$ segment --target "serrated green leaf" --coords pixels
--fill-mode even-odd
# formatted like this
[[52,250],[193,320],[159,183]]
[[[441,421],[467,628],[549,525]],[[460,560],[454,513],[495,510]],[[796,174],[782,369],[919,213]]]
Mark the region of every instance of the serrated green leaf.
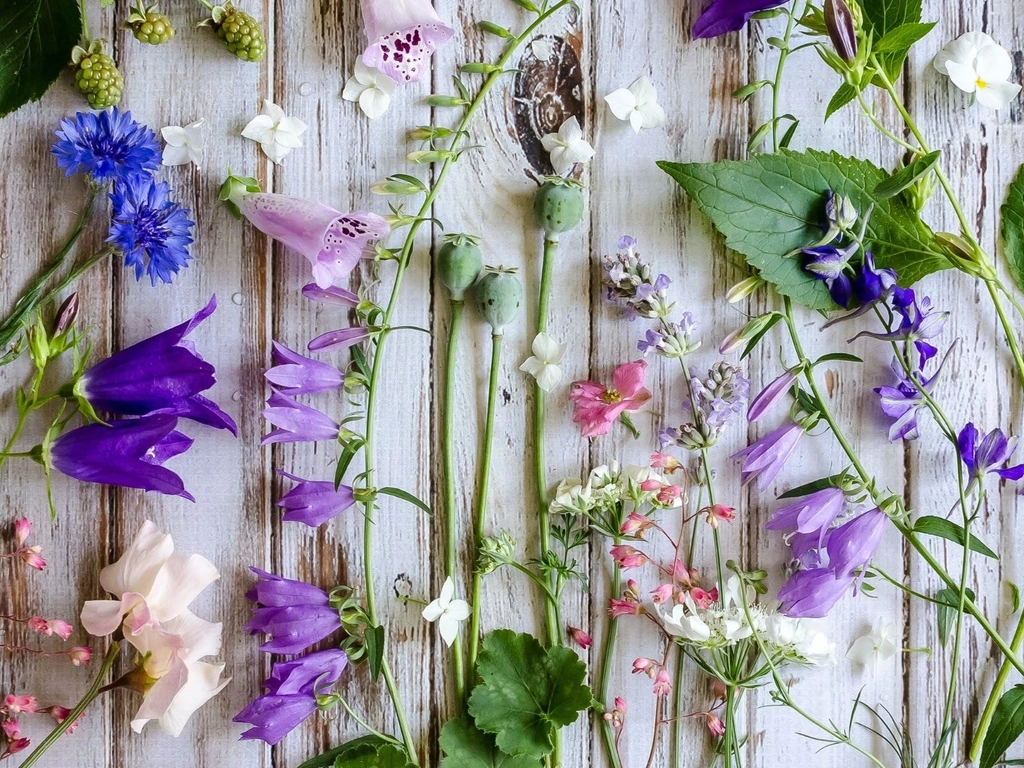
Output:
[[363,636],[363,640],[366,651],[368,664],[370,669],[372,678],[374,682],[378,681],[382,670],[385,646],[385,631],[382,625],[367,627]]
[[[939,537],[953,542],[963,546],[965,538],[963,527],[947,519],[935,516],[924,516],[915,520],[914,531],[921,534]],[[992,559],[999,559],[997,554],[987,546],[978,538],[972,534],[970,538],[970,549]]]
[[376,748],[368,747],[346,753],[336,758],[333,768],[414,768],[413,764],[408,761],[406,753],[402,749],[390,744],[386,744]]
[[1006,751],[1024,732],[1024,685],[1018,684],[1002,695],[996,707],[989,730],[984,740],[978,768],[991,768],[1000,762],[1000,758]]
[[[860,0],[859,4],[863,13],[865,30],[871,33],[874,39],[880,41],[904,25],[915,25],[921,23],[922,5],[921,0]],[[900,50],[895,50],[888,52],[879,52],[878,58],[890,80],[894,81],[900,76],[904,62],[909,51],[910,44]]]
[[467,720],[461,718],[448,721],[441,730],[440,743],[444,756],[441,762],[441,768],[540,768],[541,763],[538,759],[522,756],[513,756],[505,754],[497,746],[492,735],[482,732]]
[[786,256],[820,239],[826,193],[830,188],[838,194],[849,196],[858,210],[865,211],[874,204],[865,239],[868,249],[874,253],[879,266],[896,269],[902,285],[911,285],[926,275],[951,266],[935,242],[935,236],[902,199],[874,200],[871,193],[888,175],[867,161],[811,150],[804,153],[784,150],[774,154],[756,155],[746,160],[682,164],[661,161],[657,164],[681,185],[725,237],[726,245],[745,256],[748,263],[781,293],[813,309],[835,309],[825,284],[802,270],[799,259]]
[[1023,165],[1009,187],[1006,200],[1001,209],[1001,230],[1004,253],[1011,276],[1018,287],[1024,289],[1024,167]]
[[880,199],[888,199],[894,197],[910,187],[917,181],[931,172],[941,156],[941,151],[934,151],[917,158],[910,164],[881,182],[874,190],[874,195]]
[[507,630],[495,630],[484,639],[478,662],[478,672],[482,681],[471,693],[468,709],[479,729],[496,735],[497,746],[507,754],[539,759],[552,752],[554,729],[576,722],[580,712],[589,709],[593,700],[592,693],[585,683],[586,666],[572,650],[564,647],[543,648],[533,636]]
[[833,96],[827,106],[824,121],[828,121],[831,116],[856,99],[858,94],[857,88],[847,83],[843,83]]
[[[297,768],[334,768],[339,765],[348,768],[358,766],[385,768],[406,768],[409,764],[404,753],[393,744],[377,736],[367,735],[348,742],[300,764]],[[374,758],[378,756],[385,760],[393,760],[395,750],[400,756],[401,762],[370,762],[366,763],[338,762],[353,759],[361,759],[367,756]]]
[[916,43],[927,35],[935,26],[935,22],[930,23],[911,23],[903,24],[893,29],[882,38],[874,43],[873,50],[877,53],[891,53],[906,52]]
[[0,117],[7,115],[26,103],[40,99],[57,78],[70,59],[71,51],[81,36],[81,24],[78,6],[75,0],[8,0],[0,5],[0,102]]

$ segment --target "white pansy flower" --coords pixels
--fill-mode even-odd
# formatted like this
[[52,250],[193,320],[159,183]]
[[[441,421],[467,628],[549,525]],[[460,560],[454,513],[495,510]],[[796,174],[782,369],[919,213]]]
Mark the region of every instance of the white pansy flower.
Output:
[[1006,106],[1022,91],[1019,84],[1009,82],[1013,69],[1012,60],[1008,52],[987,34],[980,32],[968,32],[945,46],[934,58],[933,65],[936,70],[949,77],[960,90],[973,94],[982,105],[996,110]]
[[380,71],[365,64],[360,56],[356,61],[353,75],[347,80],[342,93],[342,98],[348,101],[357,102],[360,108],[368,118],[375,119],[384,114],[389,107],[392,95],[396,88],[397,84],[395,80]]
[[897,641],[895,624],[878,622],[880,623],[870,632],[856,639],[850,647],[846,657],[855,663],[874,668],[879,662],[884,661],[894,656],[899,649]]
[[594,156],[595,150],[591,144],[586,141],[581,127],[577,118],[574,116],[563,122],[557,133],[549,133],[542,137],[542,147],[549,153],[552,166],[557,174],[564,175],[572,171],[576,163],[586,163]]
[[309,127],[298,118],[286,115],[282,107],[264,99],[262,111],[246,125],[241,134],[245,138],[258,142],[266,155],[276,164],[280,164],[285,156],[292,150],[302,146],[301,135]]
[[162,164],[166,166],[176,166],[191,163],[195,164],[197,168],[201,168],[204,158],[203,138],[201,129],[204,123],[204,119],[200,119],[185,126],[168,126],[161,128],[161,134],[165,142],[162,159]]
[[629,121],[635,133],[645,128],[660,128],[665,126],[667,119],[664,110],[657,102],[657,92],[655,87],[647,77],[643,75],[627,88],[616,90],[604,98],[616,118]]
[[532,343],[533,356],[529,357],[519,368],[534,378],[538,386],[545,392],[550,392],[561,381],[562,375],[560,364],[567,348],[567,344],[559,342],[547,333],[538,333]]
[[439,597],[426,606],[422,613],[423,618],[430,622],[437,622],[441,636],[446,644],[451,647],[457,637],[460,623],[470,617],[470,606],[465,600],[454,599],[455,587],[451,577],[447,577],[443,585]]

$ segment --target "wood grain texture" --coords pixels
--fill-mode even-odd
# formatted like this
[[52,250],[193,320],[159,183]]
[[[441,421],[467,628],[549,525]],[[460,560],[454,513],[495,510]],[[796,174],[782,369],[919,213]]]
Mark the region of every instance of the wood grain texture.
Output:
[[[305,261],[231,218],[215,198],[226,169],[257,176],[266,189],[320,201],[344,210],[387,212],[387,200],[370,195],[369,185],[394,172],[408,172],[409,126],[452,123],[454,110],[432,110],[422,101],[432,88],[446,93],[460,62],[494,58],[499,44],[475,28],[485,18],[518,30],[526,14],[505,0],[437,0],[437,10],[457,29],[455,40],[435,56],[430,81],[400,89],[386,115],[372,123],[339,94],[364,41],[355,0],[247,2],[267,31],[268,57],[258,65],[239,63],[196,25],[204,11],[192,0],[163,0],[179,32],[171,46],[144,47],[119,28],[127,3],[93,19],[112,44],[128,84],[123,106],[154,127],[206,118],[207,163],[160,172],[196,214],[196,262],[170,286],[139,284],[118,264],[100,267],[80,284],[84,308],[100,353],[118,349],[189,317],[216,293],[220,309],[193,335],[197,346],[219,371],[213,395],[239,421],[240,438],[195,428],[195,449],[174,463],[197,503],[57,480],[58,521],[48,522],[41,478],[12,464],[0,469],[6,524],[22,513],[32,519],[51,566],[42,574],[0,564],[0,613],[76,617],[82,600],[99,597],[98,568],[118,556],[145,518],[172,532],[179,549],[209,556],[223,575],[197,604],[197,613],[224,622],[224,660],[233,683],[174,740],[151,728],[139,737],[127,725],[137,699],[119,692],[93,708],[73,738],[63,739],[42,764],[90,768],[241,766],[289,768],[361,731],[346,715],[311,719],[274,749],[237,739],[243,728],[229,719],[257,693],[271,661],[241,629],[249,617],[250,564],[329,588],[348,583],[363,591],[363,518],[355,509],[317,530],[281,521],[273,502],[291,486],[278,469],[312,480],[333,477],[333,450],[328,444],[259,448],[270,340],[300,350],[313,337],[354,319],[304,299],[298,291],[310,279]],[[517,267],[526,289],[526,312],[505,332],[487,529],[514,533],[522,556],[535,556],[537,533],[529,439],[532,383],[518,367],[530,353],[542,245],[530,211],[538,177],[549,170],[537,138],[576,113],[599,153],[581,176],[588,189],[588,215],[582,227],[563,238],[553,292],[550,333],[568,344],[561,386],[550,396],[546,451],[550,485],[603,463],[642,464],[656,447],[656,430],[685,420],[683,380],[674,365],[652,358],[647,381],[656,398],[636,420],[644,435],[636,442],[620,431],[592,443],[580,440],[566,397],[571,380],[609,377],[616,364],[637,357],[639,329],[601,301],[598,266],[624,233],[639,238],[641,252],[673,279],[673,298],[701,324],[704,346],[692,361],[699,369],[716,361],[719,341],[750,313],[770,308],[761,297],[739,308],[725,304],[725,291],[746,273],[706,221],[653,162],[743,157],[748,138],[771,112],[764,95],[740,105],[728,95],[744,82],[773,75],[774,57],[765,42],[776,23],[706,43],[689,40],[697,3],[604,1],[555,19],[512,62],[526,74],[506,79],[492,92],[472,128],[473,150],[458,162],[432,214],[449,230],[480,234],[487,263]],[[846,599],[828,621],[839,659],[834,670],[802,673],[791,691],[798,703],[826,719],[845,721],[856,694],[907,719],[920,753],[930,752],[941,715],[951,655],[937,643],[933,609],[882,586],[872,598]],[[911,59],[901,88],[993,252],[1002,192],[1020,164],[1021,106],[997,113],[973,107],[929,66],[940,44],[969,29],[984,28],[1016,52],[1024,27],[1010,0],[925,0],[925,17],[940,23]],[[431,266],[442,232],[421,230],[395,322],[434,333],[396,332],[387,343],[378,432],[376,485],[401,487],[440,506],[441,383],[450,321],[449,301]],[[390,498],[381,503],[374,535],[375,585],[391,661],[426,765],[438,765],[437,735],[447,716],[449,654],[416,605],[397,598],[431,599],[443,579],[443,522]],[[57,119],[82,107],[67,76],[45,99],[0,122],[0,148],[11,163],[0,181],[0,307],[9,305],[72,221],[83,189],[56,169],[48,150]],[[871,387],[889,383],[885,345],[862,340],[849,347],[865,364],[836,363],[818,371],[833,408],[878,479],[918,514],[945,514],[955,499],[946,472],[953,453],[931,426],[918,443],[889,445]],[[944,338],[961,340],[936,392],[955,422],[1019,430],[1020,396],[990,303],[979,287],[959,274],[943,273],[921,283],[938,306],[956,309]],[[777,424],[732,425],[714,451],[718,484],[740,516],[722,531],[726,555],[766,569],[775,586],[783,577],[787,550],[762,528],[776,492],[846,466],[827,434],[807,438],[771,494],[741,488],[732,453]],[[793,146],[843,150],[891,167],[898,158],[853,106],[820,124],[837,78],[808,50],[790,60],[783,107],[803,120]],[[459,350],[456,472],[460,531],[469,533],[480,449],[491,341],[487,325],[468,307]],[[644,766],[656,711],[648,678],[629,674],[633,657],[662,655],[657,636],[639,623],[622,622],[609,694],[630,702],[623,764]],[[746,765],[767,768],[809,751],[804,724],[755,691],[745,697]],[[537,596],[523,575],[504,568],[484,580],[483,627],[543,632]],[[32,691],[44,702],[70,704],[90,678],[58,662],[7,656],[0,663],[0,693]],[[309,124],[303,145],[276,167],[238,133],[266,97]],[[595,540],[583,563],[591,584],[568,589],[563,619],[602,638],[608,594],[608,542]],[[653,78],[670,121],[665,130],[636,134],[610,114],[602,97],[644,75]],[[973,692],[996,672],[988,643],[972,630],[962,656],[957,716],[973,722],[983,704]],[[894,624],[904,646],[937,651],[899,655],[870,671],[843,658],[851,640],[881,622]],[[1020,563],[972,558],[979,603],[1009,632],[1002,580],[1021,580]],[[1008,550],[1020,534],[1019,497],[1006,487],[990,498],[974,534]],[[361,716],[388,733],[398,731],[383,687],[372,682],[364,665],[347,676],[343,694]],[[592,714],[567,730],[564,766],[606,765]],[[928,593],[938,582],[890,535],[876,563]],[[745,364],[755,390],[793,360],[781,333]],[[680,767],[711,765],[713,746],[696,720],[681,728]],[[801,312],[800,329],[811,356],[845,346],[845,328],[819,332],[820,317]],[[395,266],[366,264],[349,285],[383,301],[390,292]],[[27,373],[21,364],[0,369],[0,435],[10,428],[11,393]],[[684,669],[684,705],[697,712],[712,701],[706,680]],[[866,763],[836,748],[813,758],[821,768],[858,768]],[[935,227],[956,231],[950,211],[936,199],[926,213]],[[951,569],[959,568],[960,548],[935,544],[932,551]],[[341,396],[314,400],[336,418],[352,411]],[[664,725],[652,765],[669,765],[669,728]],[[892,764],[896,760],[863,728],[856,738]],[[103,215],[83,238],[83,248],[100,246]],[[710,543],[702,539],[697,558],[713,581]],[[2,642],[36,642],[15,628],[1,625]],[[882,119],[897,126],[895,111],[880,103]],[[581,656],[596,670],[597,644]],[[471,566],[468,545],[460,562],[465,580]],[[347,355],[325,357],[345,368]],[[28,735],[43,735],[42,717]]]

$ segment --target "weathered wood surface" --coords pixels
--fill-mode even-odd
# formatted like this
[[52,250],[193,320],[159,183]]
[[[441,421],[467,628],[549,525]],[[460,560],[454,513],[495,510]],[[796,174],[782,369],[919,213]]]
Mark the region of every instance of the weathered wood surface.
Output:
[[[196,344],[219,370],[214,395],[240,423],[240,440],[206,430],[176,466],[198,503],[57,480],[58,520],[49,524],[41,479],[13,463],[0,471],[6,518],[29,515],[51,564],[46,573],[0,570],[0,612],[75,617],[81,600],[99,597],[98,569],[121,551],[142,520],[150,518],[172,533],[181,550],[202,552],[220,567],[223,578],[202,598],[197,612],[225,623],[224,660],[233,683],[174,740],[151,728],[139,737],[127,727],[134,700],[119,693],[92,709],[74,737],[61,740],[44,765],[168,768],[172,766],[293,766],[359,730],[345,717],[309,722],[275,749],[240,741],[231,717],[257,693],[270,662],[241,629],[248,617],[249,564],[323,584],[361,583],[362,517],[355,511],[317,531],[281,522],[272,504],[279,494],[278,468],[309,478],[330,476],[332,454],[321,445],[259,449],[270,339],[298,348],[309,338],[348,321],[333,309],[313,307],[299,296],[307,265],[234,220],[215,200],[226,167],[258,176],[268,189],[321,200],[343,210],[385,207],[367,188],[386,174],[405,170],[406,128],[450,117],[423,104],[430,82],[401,90],[387,115],[372,123],[340,98],[341,84],[363,44],[358,2],[248,2],[267,30],[269,54],[260,65],[241,64],[223,53],[210,35],[193,29],[203,9],[189,0],[163,0],[180,31],[172,46],[146,48],[119,29],[127,3],[101,17],[128,83],[124,105],[153,127],[207,118],[207,160],[202,170],[180,168],[162,172],[197,215],[196,263],[170,287],[139,284],[119,265],[99,269],[82,282],[83,312],[101,350],[117,349],[184,319],[217,293],[220,308],[196,335]],[[523,52],[535,60],[566,49],[578,56],[578,72],[564,66],[557,97],[535,103],[511,79],[491,95],[472,133],[483,147],[460,162],[434,214],[452,231],[482,232],[488,262],[517,266],[531,298],[539,285],[540,243],[528,210],[544,158],[537,154],[536,132],[553,130],[568,114],[578,114],[599,153],[582,177],[589,185],[589,218],[564,242],[555,281],[551,333],[570,344],[563,366],[565,380],[609,375],[615,364],[634,357],[637,331],[601,301],[596,267],[624,233],[640,238],[641,250],[674,280],[675,299],[699,319],[706,344],[698,360],[711,364],[719,340],[743,320],[723,294],[743,273],[704,221],[653,163],[660,159],[707,160],[743,156],[748,137],[770,110],[766,102],[733,103],[729,92],[775,67],[762,30],[695,44],[688,35],[698,3],[604,1],[551,23],[541,44]],[[840,657],[835,669],[802,675],[793,697],[822,718],[844,721],[856,692],[906,718],[922,751],[933,745],[950,659],[936,644],[934,613],[882,586],[873,599],[846,600],[828,622]],[[1001,43],[1018,49],[1024,28],[1011,0],[926,0],[925,17],[940,23],[908,65],[905,94],[992,247],[1001,192],[1020,163],[1022,107],[998,113],[969,108],[929,67],[940,43],[970,29],[996,30]],[[397,322],[432,328],[436,335],[396,334],[389,343],[378,453],[380,481],[437,499],[440,364],[449,321],[447,299],[431,272],[429,250],[441,240],[424,232],[418,244]],[[421,597],[436,593],[443,565],[439,523],[389,500],[379,512],[375,545],[376,579],[397,676],[427,763],[435,765],[447,653],[416,607],[391,599],[398,585]],[[5,172],[0,179],[0,303],[6,308],[71,221],[82,190],[78,180],[62,178],[47,151],[57,119],[82,107],[67,77],[45,99],[0,122]],[[857,343],[851,350],[869,360],[863,368],[837,365],[825,374],[829,396],[873,471],[914,509],[941,513],[952,505],[952,488],[940,468],[951,456],[937,439],[890,447],[870,387],[886,382],[888,361],[880,345]],[[962,340],[939,389],[956,421],[1018,429],[1019,392],[1006,374],[1006,354],[989,305],[976,286],[958,274],[944,274],[922,284],[938,305],[956,309],[947,337]],[[525,318],[507,332],[501,374],[489,527],[515,531],[522,551],[535,543],[527,433],[531,386],[517,366],[528,354],[531,323]],[[589,445],[579,439],[561,387],[552,397],[547,449],[552,478],[580,475],[602,462],[643,463],[659,426],[681,417],[682,381],[674,367],[653,362],[649,381],[657,397],[637,421],[646,438],[636,443],[620,433]],[[842,149],[890,166],[897,157],[851,108],[820,127],[835,77],[806,52],[791,63],[783,109],[803,118],[795,145]],[[482,423],[490,340],[483,322],[469,313],[460,354],[459,499],[468,511]],[[738,487],[738,468],[725,461],[718,476],[741,515],[724,533],[729,554],[780,579],[786,554],[778,539],[762,533],[771,497]],[[647,679],[628,674],[633,656],[661,654],[648,628],[623,623],[611,692],[630,701],[624,764],[644,765],[654,704]],[[517,27],[523,14],[505,0],[438,1],[437,8],[460,32],[434,60],[433,81],[443,91],[460,61],[491,57],[496,49],[473,26],[483,17]],[[748,766],[777,766],[814,747],[794,732],[804,725],[754,693],[746,704]],[[54,661],[5,657],[0,664],[0,693],[30,690],[49,702],[69,704],[87,684],[88,672]],[[238,132],[267,97],[309,123],[303,146],[275,168]],[[601,97],[645,73],[653,79],[670,120],[666,129],[636,135],[610,115]],[[540,630],[537,612],[524,609],[530,586],[512,571],[486,579],[484,625]],[[843,657],[853,639],[879,621],[895,623],[905,648],[934,647],[935,655],[902,654],[873,671],[856,668]],[[574,591],[563,615],[574,626],[601,627],[607,596],[608,561],[601,543],[590,551],[591,592]],[[1018,498],[1008,489],[987,508],[979,535],[1010,550],[1018,532]],[[346,696],[372,723],[395,730],[387,700],[362,669],[345,681]],[[805,440],[786,483],[808,480],[845,465],[824,436]],[[978,716],[970,682],[995,675],[987,643],[967,643],[960,668],[962,717]],[[976,559],[980,603],[995,613],[1006,597],[995,580],[1021,576],[1013,558],[999,564]],[[583,721],[568,730],[565,766],[604,765],[593,722]],[[935,587],[917,561],[890,537],[877,561],[921,590]],[[683,766],[709,765],[708,743],[697,721],[683,726]],[[776,343],[749,362],[755,386],[776,376],[787,356]],[[843,344],[842,328],[817,339],[817,317],[801,315],[813,351]],[[710,701],[707,683],[688,674],[684,699],[700,710]],[[836,748],[813,758],[818,766],[859,766],[856,756]],[[761,432],[736,425],[723,439],[723,457]],[[25,366],[0,371],[5,413]],[[949,212],[936,202],[929,211],[936,223],[953,228]],[[100,244],[104,233],[97,227],[83,239],[83,248]],[[385,266],[376,294],[383,297],[393,272]],[[667,765],[667,731],[654,764]],[[954,568],[959,554],[935,549]],[[8,629],[4,641],[27,639]],[[364,270],[353,284],[374,279]]]

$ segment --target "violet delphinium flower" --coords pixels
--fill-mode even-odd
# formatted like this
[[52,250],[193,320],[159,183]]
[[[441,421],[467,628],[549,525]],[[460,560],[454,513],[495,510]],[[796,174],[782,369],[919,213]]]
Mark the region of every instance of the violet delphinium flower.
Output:
[[137,281],[145,273],[149,275],[152,286],[159,280],[165,283],[172,283],[172,276],[187,266],[190,259],[189,247],[193,240],[191,232],[194,223],[190,218],[190,211],[169,199],[169,185],[165,182],[157,182],[147,175],[128,179],[116,185],[111,195],[113,214],[107,242],[116,247],[123,255],[126,266],[134,267]]
[[330,481],[313,481],[305,480],[281,470],[280,474],[296,482],[296,485],[275,504],[285,510],[282,520],[300,522],[312,527],[317,527],[345,511],[355,504],[353,488],[341,484],[335,489],[335,483]]
[[292,398],[274,390],[268,401],[268,406],[263,412],[264,417],[277,428],[272,431],[262,439],[261,446],[281,442],[301,442],[338,439],[341,427],[326,415],[311,407],[297,402]]
[[322,204],[294,197],[269,193],[242,194],[236,202],[240,213],[258,229],[304,256],[311,264],[316,285],[322,289],[329,289],[333,283],[348,277],[361,258],[374,256],[373,244],[390,234],[390,228],[383,218],[373,213],[359,212],[345,214]]
[[651,393],[642,386],[647,365],[642,359],[619,366],[614,373],[612,388],[594,381],[577,381],[573,383],[569,397],[575,405],[573,421],[581,426],[581,432],[583,437],[594,437],[608,433],[614,421],[624,413],[638,410],[651,398]]
[[361,7],[368,44],[361,58],[366,65],[382,72],[401,84],[417,81],[429,70],[428,62],[434,51],[452,37],[454,30],[440,19],[429,0],[362,0]]
[[824,545],[825,534],[834,521],[846,508],[846,495],[842,489],[832,487],[820,490],[799,499],[775,511],[765,528],[769,530],[793,531],[803,534],[815,534],[818,548]]
[[217,297],[213,297],[207,305],[190,319],[172,328],[124,349],[88,369],[74,385],[74,394],[94,410],[127,415],[167,414],[191,419],[216,428],[223,428],[238,434],[234,421],[214,403],[199,394],[215,384],[214,367],[198,355],[186,337],[215,311]]
[[742,457],[741,480],[745,484],[757,478],[759,482],[759,489],[764,490],[768,487],[791,456],[804,430],[799,424],[791,422],[769,433],[751,445],[734,454],[732,458]]
[[949,316],[949,312],[938,312],[933,309],[930,298],[924,296],[919,302],[913,289],[899,289],[893,291],[892,300],[893,307],[901,318],[900,324],[889,332],[879,333],[865,331],[858,334],[854,339],[864,336],[887,341],[900,341],[913,342],[922,364],[933,358],[937,353],[937,348],[928,342],[941,333]]
[[330,607],[330,598],[326,592],[310,584],[277,576],[254,567],[250,569],[261,579],[246,596],[258,604],[252,618],[245,628],[250,634],[267,634],[271,638],[261,646],[261,650],[269,653],[292,654],[299,653],[342,628],[337,609]]
[[331,649],[307,655],[297,659],[274,664],[270,677],[264,683],[265,694],[257,698],[233,718],[234,722],[249,724],[253,726],[241,735],[241,740],[258,739],[275,746],[287,734],[318,709],[317,696],[326,694],[339,680],[347,664],[347,657],[343,650]]
[[150,174],[159,168],[162,155],[160,145],[153,131],[133,120],[130,112],[121,112],[115,107],[108,112],[78,112],[74,118],[61,119],[60,128],[56,133],[58,140],[51,148],[58,164],[69,175],[80,172],[87,173],[98,183],[123,182],[131,178]]
[[344,384],[344,374],[336,368],[328,364],[305,357],[274,341],[272,359],[275,365],[266,371],[264,376],[278,391],[290,395],[318,393],[336,389]]
[[137,419],[112,421],[107,424],[99,423],[89,424],[67,432],[54,440],[45,459],[52,467],[64,474],[83,481],[141,489],[195,500],[185,489],[181,478],[173,472],[161,466],[163,462],[186,451],[193,443],[190,439],[174,430],[178,418],[170,415],[150,415]]
[[886,416],[893,419],[888,435],[890,441],[895,442],[901,439],[914,441],[919,435],[918,415],[928,412],[928,406],[921,389],[930,394],[936,380],[942,369],[942,364],[929,378],[923,375],[924,360],[918,355],[917,369],[912,372],[913,380],[895,357],[890,365],[896,380],[894,386],[884,386],[873,389],[879,395],[881,407]]
[[993,473],[1004,479],[1016,481],[1024,477],[1024,464],[1007,466],[1017,446],[1017,438],[1006,436],[1001,429],[995,428],[983,437],[979,437],[979,433],[974,423],[968,423],[958,435],[958,444],[960,455],[968,471],[970,477],[969,490],[988,473]]
[[367,328],[358,326],[326,332],[308,342],[307,349],[314,352],[322,352],[346,349],[369,339],[371,334]]
[[715,37],[733,31],[739,31],[749,20],[756,13],[776,7],[783,4],[786,0],[713,0],[698,19],[693,28],[693,37],[697,39]]
[[782,613],[793,618],[824,618],[853,583],[853,577],[838,576],[829,568],[815,568],[795,573],[780,590],[778,596]]
[[853,291],[853,285],[849,272],[852,268],[849,263],[857,248],[856,242],[843,249],[831,244],[804,249],[803,253],[807,257],[802,268],[824,282],[836,304],[844,308],[849,307]]

